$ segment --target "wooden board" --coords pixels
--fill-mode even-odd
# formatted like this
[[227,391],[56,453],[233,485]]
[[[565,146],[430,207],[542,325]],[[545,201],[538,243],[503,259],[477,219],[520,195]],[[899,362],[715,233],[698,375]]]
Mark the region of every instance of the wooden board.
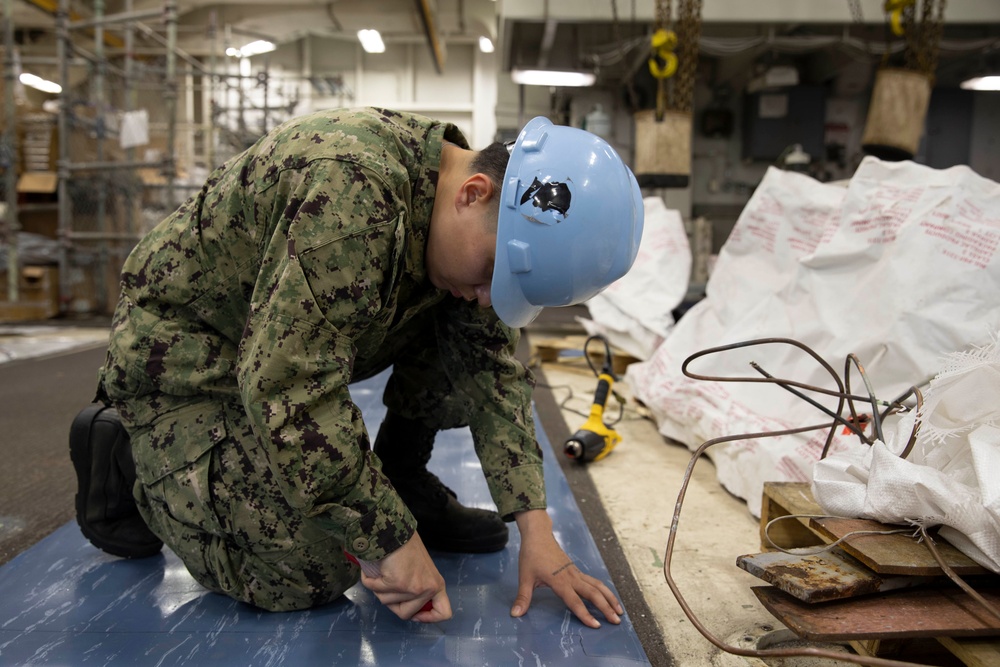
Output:
[[[912,589],[816,604],[805,603],[772,586],[758,586],[751,589],[768,611],[802,638],[813,641],[841,641],[919,637],[975,637],[1000,635],[1000,619],[995,618],[962,590],[954,586]],[[994,605],[1000,605],[1000,589],[979,589],[980,594]]]
[[[848,553],[878,574],[893,575],[933,576],[943,574],[928,548],[907,534],[850,537],[840,546]],[[894,530],[902,526],[888,526],[871,520],[828,517],[820,519],[803,519],[780,521],[774,524],[769,531],[770,537],[778,546],[787,549],[832,543],[849,532],[857,530]],[[809,483],[787,482],[765,482],[763,492],[761,518],[761,548],[765,551],[773,550],[765,538],[764,529],[768,522],[778,517],[795,514],[823,514],[822,508],[814,501]],[[944,540],[937,538],[936,545],[947,563],[961,576],[983,574],[987,571]]]
[[1000,640],[994,639],[959,638],[941,637],[937,640],[953,654],[962,660],[963,664],[969,667],[995,667],[1000,664]]
[[[562,361],[574,361],[586,366],[586,361],[583,356],[583,349],[588,337],[577,335],[559,337],[532,336],[531,341],[533,352],[542,362],[551,363]],[[635,363],[638,359],[617,348],[612,345],[612,372],[617,377],[622,377],[630,364]],[[590,358],[595,367],[600,369],[605,360],[604,347],[599,341],[593,341],[588,349]]]
[[[900,632],[886,629],[884,620],[877,622],[879,613],[906,620],[907,611],[902,607],[908,601],[902,597],[898,606],[874,612],[847,606],[837,628],[831,621],[824,625],[800,611],[811,606],[782,591],[769,587],[759,587],[774,592],[762,593],[753,588],[769,611],[806,639],[829,639],[831,630],[837,632],[838,641],[848,641],[862,655],[893,655],[901,644],[908,646],[914,641],[913,637],[928,637],[939,634],[935,639],[969,667],[1000,666],[1000,630],[985,631],[997,637],[985,639],[965,636],[972,632],[984,632],[982,628],[970,630],[960,617],[950,616],[950,627],[946,628],[915,622],[919,629]],[[814,500],[808,483],[766,482],[764,486],[761,520],[761,549],[771,549],[764,538],[763,528],[771,519],[791,514],[823,514],[822,510]],[[844,525],[837,525],[838,519],[826,520],[799,519],[777,522],[769,531],[773,540],[784,548],[804,547],[832,542],[835,538],[833,530],[841,531]],[[907,573],[927,572],[931,566],[936,573],[940,571],[926,547],[901,534],[897,536],[908,542],[907,548],[917,546],[922,552],[916,568],[913,559],[902,565]],[[879,593],[869,597],[816,603],[813,612],[839,609],[835,605],[859,602],[870,604],[875,600],[886,596],[919,595],[923,588],[905,592]],[[959,572],[982,571],[980,567],[939,539],[936,545],[946,547],[945,551],[958,553],[962,561],[956,564],[952,554],[945,559],[951,567],[958,566]],[[899,567],[899,562],[880,554],[873,559],[866,545],[866,553],[857,552],[881,569]],[[966,604],[979,608],[976,603],[953,587],[954,594]],[[996,620],[986,612],[979,611],[972,616],[981,624],[980,617]],[[856,549],[856,542],[852,541],[846,550]],[[790,603],[784,604],[776,594],[780,594]],[[819,521],[832,521],[833,525],[821,525]],[[969,562],[976,568],[968,571]]]
[[921,585],[934,579],[925,577],[879,575],[840,549],[835,548],[820,554],[812,554],[813,549],[798,549],[793,551],[805,553],[768,552],[737,557],[737,566],[804,602],[813,603],[858,596]]
[[[809,484],[794,482],[765,482],[763,493],[760,528],[761,549],[767,551],[774,550],[765,536],[765,528],[771,520],[784,516],[800,514],[819,514],[823,512],[813,498]],[[823,539],[809,529],[809,519],[790,519],[774,523],[768,532],[773,542],[781,548],[796,548],[824,544]]]
[[[927,576],[944,574],[928,547],[910,535],[901,533],[889,535],[859,535],[848,538],[839,546],[877,573],[884,574]],[[861,519],[826,518],[810,520],[810,527],[831,543],[852,532],[859,531],[882,531],[908,527],[904,526],[889,526],[873,521]],[[988,571],[941,538],[936,538],[935,544],[945,563],[961,576],[984,574]]]

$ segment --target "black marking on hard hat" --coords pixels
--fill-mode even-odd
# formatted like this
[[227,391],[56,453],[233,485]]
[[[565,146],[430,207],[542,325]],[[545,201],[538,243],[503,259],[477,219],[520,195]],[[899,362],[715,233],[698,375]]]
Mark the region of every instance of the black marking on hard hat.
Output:
[[543,183],[536,177],[523,194],[520,203],[522,205],[531,199],[533,205],[543,211],[554,210],[566,217],[571,204],[571,191],[566,183],[555,181]]

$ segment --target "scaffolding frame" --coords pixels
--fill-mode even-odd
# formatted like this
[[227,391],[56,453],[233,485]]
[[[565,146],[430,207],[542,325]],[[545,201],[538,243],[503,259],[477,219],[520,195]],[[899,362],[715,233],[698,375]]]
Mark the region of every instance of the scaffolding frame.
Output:
[[[124,231],[111,231],[107,207],[109,186],[116,174],[145,168],[157,170],[165,180],[166,208],[176,207],[175,192],[177,116],[177,62],[181,57],[190,63],[199,64],[177,47],[178,10],[176,0],[165,0],[160,8],[133,12],[131,0],[126,0],[126,11],[106,15],[104,0],[94,0],[92,17],[84,20],[71,20],[70,0],[59,0],[55,15],[56,58],[19,58],[13,16],[13,0],[4,0],[4,70],[6,119],[0,153],[0,166],[5,167],[5,205],[0,239],[6,246],[7,269],[6,296],[10,303],[18,303],[20,257],[18,235],[22,228],[18,203],[18,122],[15,94],[19,65],[27,62],[57,65],[62,92],[57,97],[58,111],[55,123],[58,139],[57,157],[55,161],[57,213],[56,236],[58,255],[60,313],[65,314],[71,294],[70,274],[72,255],[79,241],[96,242],[98,259],[95,279],[96,311],[108,311],[109,286],[106,280],[109,263],[109,243],[118,244],[119,259],[124,259],[123,243],[133,244],[143,235],[135,219],[131,192],[124,192]],[[163,158],[154,161],[137,159],[134,147],[126,148],[124,160],[107,159],[103,149],[109,136],[103,113],[108,107],[106,84],[111,71],[124,81],[122,110],[128,112],[136,108],[135,37],[140,32],[146,36],[159,34],[143,20],[156,20],[163,24],[166,37],[161,40],[166,66],[163,78],[163,97],[166,109],[167,138]],[[91,67],[90,85],[93,102],[98,110],[92,127],[97,152],[91,160],[78,160],[71,154],[70,135],[72,116],[71,69],[80,66]],[[97,174],[94,218],[97,230],[76,230],[70,186],[75,177]],[[105,49],[105,30],[120,30],[124,36],[124,68],[114,68]],[[93,51],[87,51],[73,35],[88,30],[93,34]]]
[[[0,141],[0,167],[7,166],[5,182],[7,209],[0,211],[0,238],[7,261],[6,298],[13,305],[25,296],[18,279],[23,264],[40,264],[27,246],[19,248],[19,233],[42,228],[47,239],[44,262],[57,267],[59,316],[83,312],[109,314],[117,303],[118,277],[126,256],[143,235],[200,185],[182,176],[187,167],[214,169],[222,159],[239,152],[298,107],[301,88],[310,79],[303,75],[282,78],[282,86],[291,85],[291,95],[272,80],[269,55],[255,61],[251,72],[235,67],[235,60],[220,55],[239,30],[219,25],[213,11],[205,31],[210,47],[196,58],[178,45],[179,21],[178,0],[163,0],[159,7],[135,12],[132,0],[126,0],[121,12],[106,13],[107,0],[91,0],[89,17],[82,19],[71,10],[71,0],[58,0],[53,10],[52,38],[55,55],[23,53],[13,17],[13,0],[4,0],[4,66],[6,123]],[[42,123],[56,134],[47,168],[55,183],[55,193],[39,195],[45,203],[27,203],[18,183],[24,151],[17,142],[30,118],[17,116],[16,79],[22,64],[50,67],[63,90],[53,98],[55,107]],[[159,141],[134,148],[118,133],[114,125],[132,111],[149,111],[145,129]],[[81,84],[80,68],[88,70]]]
[[[102,171],[129,170],[145,167],[159,168],[167,181],[167,206],[174,206],[175,149],[177,88],[176,82],[177,0],[165,0],[162,11],[132,12],[132,0],[126,0],[126,12],[106,16],[104,0],[95,0],[93,19],[71,22],[69,18],[69,0],[59,0],[56,22],[57,44],[62,90],[58,114],[59,146],[57,197],[58,201],[59,279],[60,304],[64,304],[70,289],[69,254],[74,240],[88,238],[98,240],[98,268],[96,276],[97,309],[103,311],[108,310],[106,277],[108,256],[107,242],[111,240],[137,241],[139,236],[132,213],[132,206],[126,206],[126,233],[109,233],[106,219],[107,179],[105,174],[98,180],[97,209],[97,234],[74,231],[69,186],[72,175],[87,171]],[[104,27],[124,23],[126,49],[124,70],[126,111],[134,105],[133,57],[135,20],[161,16],[167,31],[165,91],[168,127],[166,155],[160,163],[142,163],[134,160],[134,148],[129,148],[126,161],[105,162],[103,153],[106,130],[102,112],[106,103],[104,86],[106,75],[107,60],[104,51]],[[93,63],[96,67],[92,81],[95,101],[98,106],[97,123],[96,161],[88,163],[72,162],[69,147],[69,110],[68,97],[70,88],[69,53],[74,47],[70,31],[94,28],[94,46]]]
[[20,228],[17,201],[17,173],[16,164],[19,151],[17,136],[16,109],[14,90],[16,83],[16,63],[13,50],[14,38],[13,11],[13,0],[4,0],[4,40],[6,47],[4,67],[5,93],[5,125],[3,135],[3,150],[0,156],[0,166],[5,167],[5,183],[6,203],[3,216],[3,239],[7,247],[7,283],[6,288],[9,301],[13,303],[19,300],[19,278],[18,235]]

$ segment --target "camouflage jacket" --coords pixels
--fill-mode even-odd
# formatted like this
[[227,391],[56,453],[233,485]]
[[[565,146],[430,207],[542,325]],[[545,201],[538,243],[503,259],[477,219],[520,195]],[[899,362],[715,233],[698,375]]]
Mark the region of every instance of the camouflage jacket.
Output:
[[[546,506],[540,450],[535,440],[530,404],[531,375],[512,355],[518,336],[488,309],[474,308],[429,284],[424,267],[424,253],[444,140],[468,147],[458,128],[413,115],[378,109],[320,112],[285,123],[215,171],[200,192],[150,232],[129,256],[122,273],[122,293],[114,323],[103,385],[114,400],[123,400],[157,391],[172,396],[206,396],[241,401],[287,501],[303,514],[329,521],[329,529],[350,544],[359,536],[379,535],[359,557],[374,561],[400,545],[412,531],[412,517],[388,485],[368,447],[368,435],[347,386],[375,358],[387,337],[405,328],[414,316],[435,308],[439,347],[451,367],[464,369],[454,385],[477,406],[467,418],[492,496],[502,515]],[[133,419],[148,422],[158,417],[154,409]]]

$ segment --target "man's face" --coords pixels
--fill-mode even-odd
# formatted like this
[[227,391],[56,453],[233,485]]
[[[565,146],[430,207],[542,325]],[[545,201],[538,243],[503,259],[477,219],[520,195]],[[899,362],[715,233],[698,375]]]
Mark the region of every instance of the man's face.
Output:
[[436,288],[449,291],[455,297],[478,302],[479,306],[485,308],[491,305],[490,288],[494,267],[496,235],[482,218],[468,214],[471,209],[465,209],[466,215],[455,215],[449,219],[448,224],[432,228],[426,252],[426,260],[429,279]]

